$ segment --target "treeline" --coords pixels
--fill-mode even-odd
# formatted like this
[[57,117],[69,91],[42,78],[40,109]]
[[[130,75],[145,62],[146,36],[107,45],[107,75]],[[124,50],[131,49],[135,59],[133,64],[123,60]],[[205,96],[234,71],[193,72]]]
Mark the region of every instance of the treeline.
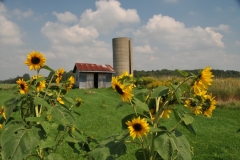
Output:
[[[177,71],[173,70],[161,69],[163,70],[158,70],[146,71],[142,70],[140,71],[134,70],[134,77],[145,77],[150,76],[155,77],[174,76],[181,76],[181,74]],[[239,71],[229,70],[223,71],[225,70],[214,70],[213,68],[212,73],[213,73],[215,78],[240,78],[240,73]],[[29,74],[26,73],[22,76],[18,76],[14,78],[10,78],[6,80],[0,80],[0,83],[13,84],[15,84],[18,79],[20,78],[25,80],[26,81],[31,79],[29,78],[31,78]],[[64,72],[62,79],[63,81],[67,80],[70,76],[74,76],[74,74],[72,70],[68,71],[70,72]],[[195,70],[182,70],[189,73],[198,74],[198,70],[197,69]],[[46,79],[50,79],[54,73],[52,72],[50,72]],[[55,78],[54,77],[52,81],[55,82]]]
[[[159,70],[145,71],[144,70],[140,71],[134,70],[134,77],[144,77],[149,76],[156,77],[173,76],[181,76],[181,75],[178,71],[174,70],[173,70],[161,69],[163,70]],[[214,70],[213,68],[212,72],[215,78],[240,78],[240,73],[239,71],[229,70],[223,71],[225,70]],[[189,73],[198,74],[198,71],[200,71],[196,69],[194,70],[182,70]]]
[[[20,79],[24,79],[26,81],[30,80],[31,77],[30,76],[28,73],[26,73],[22,76],[18,76],[14,78],[10,78],[6,80],[0,80],[0,83],[11,84],[16,84],[16,82],[20,77]],[[70,72],[64,72],[64,74],[62,76],[62,81],[63,81],[67,80],[70,76],[74,76],[74,74],[72,70],[68,71]],[[53,74],[56,74],[52,72],[51,71],[47,77],[44,77],[49,80],[50,80]],[[55,82],[55,78],[56,80],[55,76],[52,81],[53,82]]]

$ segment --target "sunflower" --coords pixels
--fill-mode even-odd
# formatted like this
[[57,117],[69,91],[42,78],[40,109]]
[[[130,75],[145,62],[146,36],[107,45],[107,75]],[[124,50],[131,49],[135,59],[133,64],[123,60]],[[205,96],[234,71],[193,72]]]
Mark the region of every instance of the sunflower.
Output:
[[212,112],[216,107],[216,100],[213,98],[216,98],[211,96],[213,95],[206,95],[204,96],[205,100],[202,106],[203,115],[208,116],[206,117],[210,117],[212,116]]
[[164,110],[162,114],[162,118],[170,118],[169,114],[171,113],[171,110]]
[[19,80],[15,82],[18,84],[18,88],[20,89],[20,93],[23,94],[24,94],[28,92],[28,86],[26,82],[22,79],[19,79]]
[[146,120],[143,118],[144,119],[140,119],[140,117],[136,118],[135,118],[131,121],[126,122],[127,126],[128,124],[129,133],[130,131],[130,135],[134,140],[136,136],[139,138],[143,137],[141,136],[146,136],[149,131],[149,129],[150,129],[148,124]]
[[134,95],[130,92],[132,92],[132,87],[130,86],[126,87],[120,83],[118,82],[118,78],[114,77],[112,79],[112,87],[117,93],[118,91],[118,95],[119,93],[121,97],[123,102],[129,102],[132,98]]
[[46,61],[46,57],[45,59],[44,55],[39,52],[35,51],[32,51],[32,52],[28,54],[27,59],[25,62],[25,64],[29,66],[31,71],[33,69],[35,70],[39,70],[43,65],[44,67],[44,65]]
[[202,114],[202,106],[197,104],[197,102],[195,102],[195,101],[191,99],[188,99],[185,101],[185,105],[183,106],[190,108],[190,109],[195,115]]
[[56,75],[56,84],[58,84],[62,78],[62,76],[64,72],[64,68],[59,68],[61,69],[58,69],[55,75]]
[[134,83],[136,82],[132,75],[133,74],[129,74],[127,71],[123,72],[122,73],[120,76],[114,77],[117,78],[120,83],[124,84],[125,82],[129,85],[126,86],[131,86],[133,88],[137,87],[136,86]]
[[37,91],[39,92],[43,90],[43,89],[47,87],[46,86],[45,82],[46,84],[45,80],[42,81],[37,84]]
[[76,79],[72,76],[70,76],[68,80],[68,82],[66,86],[66,91],[67,91],[73,87],[75,80]]
[[200,72],[196,80],[193,84],[192,88],[193,88],[195,94],[197,94],[202,91],[204,91],[208,89],[208,86],[210,86],[213,80],[211,79],[215,76],[213,75],[212,74],[211,69],[208,65],[205,69]]
[[[43,90],[45,87],[46,89],[46,81],[43,79],[42,81],[38,82],[35,84],[36,86],[37,91],[39,92]],[[34,84],[38,78],[44,77],[40,75],[35,75],[37,76],[33,76],[31,79],[31,83]]]
[[2,106],[2,108],[0,110],[0,115],[3,115],[4,119],[6,119],[6,116],[4,110],[4,106]]
[[77,97],[76,100],[76,106],[79,107],[81,106],[83,101],[82,100],[82,99]]

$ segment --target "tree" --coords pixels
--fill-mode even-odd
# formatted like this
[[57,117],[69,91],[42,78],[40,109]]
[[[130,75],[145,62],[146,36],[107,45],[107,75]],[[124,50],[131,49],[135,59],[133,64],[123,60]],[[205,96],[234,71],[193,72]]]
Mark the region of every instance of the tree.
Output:
[[27,73],[26,72],[23,76],[23,78],[25,81],[30,80],[30,75]]

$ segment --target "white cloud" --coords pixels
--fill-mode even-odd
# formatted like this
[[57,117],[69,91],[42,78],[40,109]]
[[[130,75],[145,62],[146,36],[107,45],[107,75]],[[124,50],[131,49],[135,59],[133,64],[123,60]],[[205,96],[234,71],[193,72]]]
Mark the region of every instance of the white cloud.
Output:
[[146,25],[143,26],[139,29],[134,32],[135,40],[140,42],[144,44],[150,44],[156,47],[164,47],[164,48],[168,47],[169,50],[173,50],[177,51],[184,50],[193,50],[205,48],[205,49],[210,48],[223,48],[224,44],[221,40],[223,36],[219,33],[214,31],[207,27],[205,28],[198,27],[188,28],[185,27],[184,23],[177,21],[171,17],[167,16],[163,16],[161,15],[155,15],[148,21]]
[[235,41],[235,44],[238,46],[240,46],[240,41]]
[[77,25],[70,26],[60,23],[47,22],[41,30],[41,31],[52,43],[53,44],[63,45],[70,44],[74,44],[72,45],[83,43],[87,41],[90,41],[97,38],[98,37],[98,33],[97,31],[94,27],[90,26],[83,28],[76,24]]
[[[216,27],[209,27],[203,28],[199,26],[187,28],[184,23],[177,21],[173,17],[158,15],[154,15],[147,23],[135,31],[133,34],[134,35],[133,40],[137,45],[134,49],[134,61],[142,63],[134,63],[134,69],[141,70],[161,69],[165,68],[170,69],[198,69],[210,65],[214,68],[223,69],[222,64],[219,63],[219,59],[225,59],[224,66],[229,65],[229,68],[238,66],[236,62],[231,64],[231,60],[236,59],[240,59],[240,57],[235,55],[227,54],[222,50],[226,47],[222,41],[222,35],[214,30],[228,31],[229,27],[226,25],[220,25]],[[151,48],[153,52],[151,54],[147,54]]]
[[3,3],[1,1],[0,3],[0,13],[5,13],[7,10]]
[[219,26],[215,27],[209,27],[211,30],[216,31],[222,31],[226,33],[228,33],[230,30],[230,26],[228,25],[220,24]]
[[[140,21],[139,17],[136,10],[132,9],[123,9],[118,1],[111,0],[107,1],[96,1],[96,11],[92,11],[91,9],[86,10],[81,16],[78,24],[76,24],[77,20],[74,14],[68,12],[62,13],[52,12],[57,18],[59,22],[48,22],[43,26],[41,30],[42,34],[48,38],[51,46],[51,50],[49,55],[53,59],[49,61],[52,62],[55,57],[64,61],[60,63],[55,65],[60,67],[60,65],[64,65],[68,68],[72,69],[74,62],[80,62],[97,63],[104,64],[106,63],[112,65],[112,45],[108,44],[103,41],[96,39],[99,37],[99,33],[108,32],[120,26],[118,25],[125,25],[125,27],[129,24],[134,24]],[[130,29],[132,33],[132,31],[134,30],[130,28],[122,31],[122,32],[129,33]],[[73,22],[75,24],[70,25],[69,22]]]
[[22,18],[27,18],[33,15],[33,11],[30,9],[26,10],[28,11],[22,12],[22,11],[18,9],[14,9],[13,14],[14,15],[18,17],[19,19]]
[[75,24],[78,20],[77,16],[68,11],[67,11],[63,13],[58,13],[54,11],[52,14],[56,16],[58,20],[59,21],[63,23],[68,23],[75,22]]
[[154,52],[150,46],[149,45],[146,45],[142,46],[138,46],[134,47],[134,52],[141,53],[146,53],[150,54]]
[[220,12],[224,10],[220,7],[217,7],[216,6],[215,11]]
[[116,35],[120,37],[127,37],[136,30],[134,29],[136,28],[125,28],[121,30],[116,32]]
[[[15,23],[9,20],[6,15],[7,10],[6,9],[4,5],[0,3],[0,37],[0,46],[1,48],[9,46],[14,46],[23,44],[23,41],[21,39],[21,32],[19,26]],[[8,46],[5,46],[6,45]]]
[[133,9],[126,9],[122,8],[119,1],[111,0],[108,1],[105,0],[101,1],[97,1],[95,2],[96,6],[96,11],[92,11],[91,9],[87,9],[81,16],[80,23],[81,26],[93,26],[100,32],[102,32],[107,33],[116,28],[120,25],[124,25],[137,23],[141,20],[140,19],[137,13],[137,10]]

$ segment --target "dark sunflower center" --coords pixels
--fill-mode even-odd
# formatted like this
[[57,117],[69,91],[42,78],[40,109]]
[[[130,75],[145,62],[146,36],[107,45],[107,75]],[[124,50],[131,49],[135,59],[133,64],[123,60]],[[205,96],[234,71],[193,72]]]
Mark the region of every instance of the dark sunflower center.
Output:
[[209,109],[211,105],[211,103],[210,99],[206,99],[203,105],[202,106],[202,110],[205,111]]
[[21,89],[24,90],[25,89],[25,85],[24,84],[20,84]]
[[40,86],[40,82],[37,82],[36,87],[39,87]]
[[192,107],[196,107],[196,103],[192,101],[190,101],[191,108]]
[[40,60],[38,57],[32,57],[31,62],[34,64],[39,64]]
[[134,130],[137,131],[141,131],[142,129],[142,125],[138,123],[137,123],[133,125]]
[[122,95],[124,93],[122,89],[120,89],[122,88],[117,85],[115,87],[115,88],[118,93]]
[[62,75],[62,73],[60,73],[59,72],[58,77],[61,77]]

